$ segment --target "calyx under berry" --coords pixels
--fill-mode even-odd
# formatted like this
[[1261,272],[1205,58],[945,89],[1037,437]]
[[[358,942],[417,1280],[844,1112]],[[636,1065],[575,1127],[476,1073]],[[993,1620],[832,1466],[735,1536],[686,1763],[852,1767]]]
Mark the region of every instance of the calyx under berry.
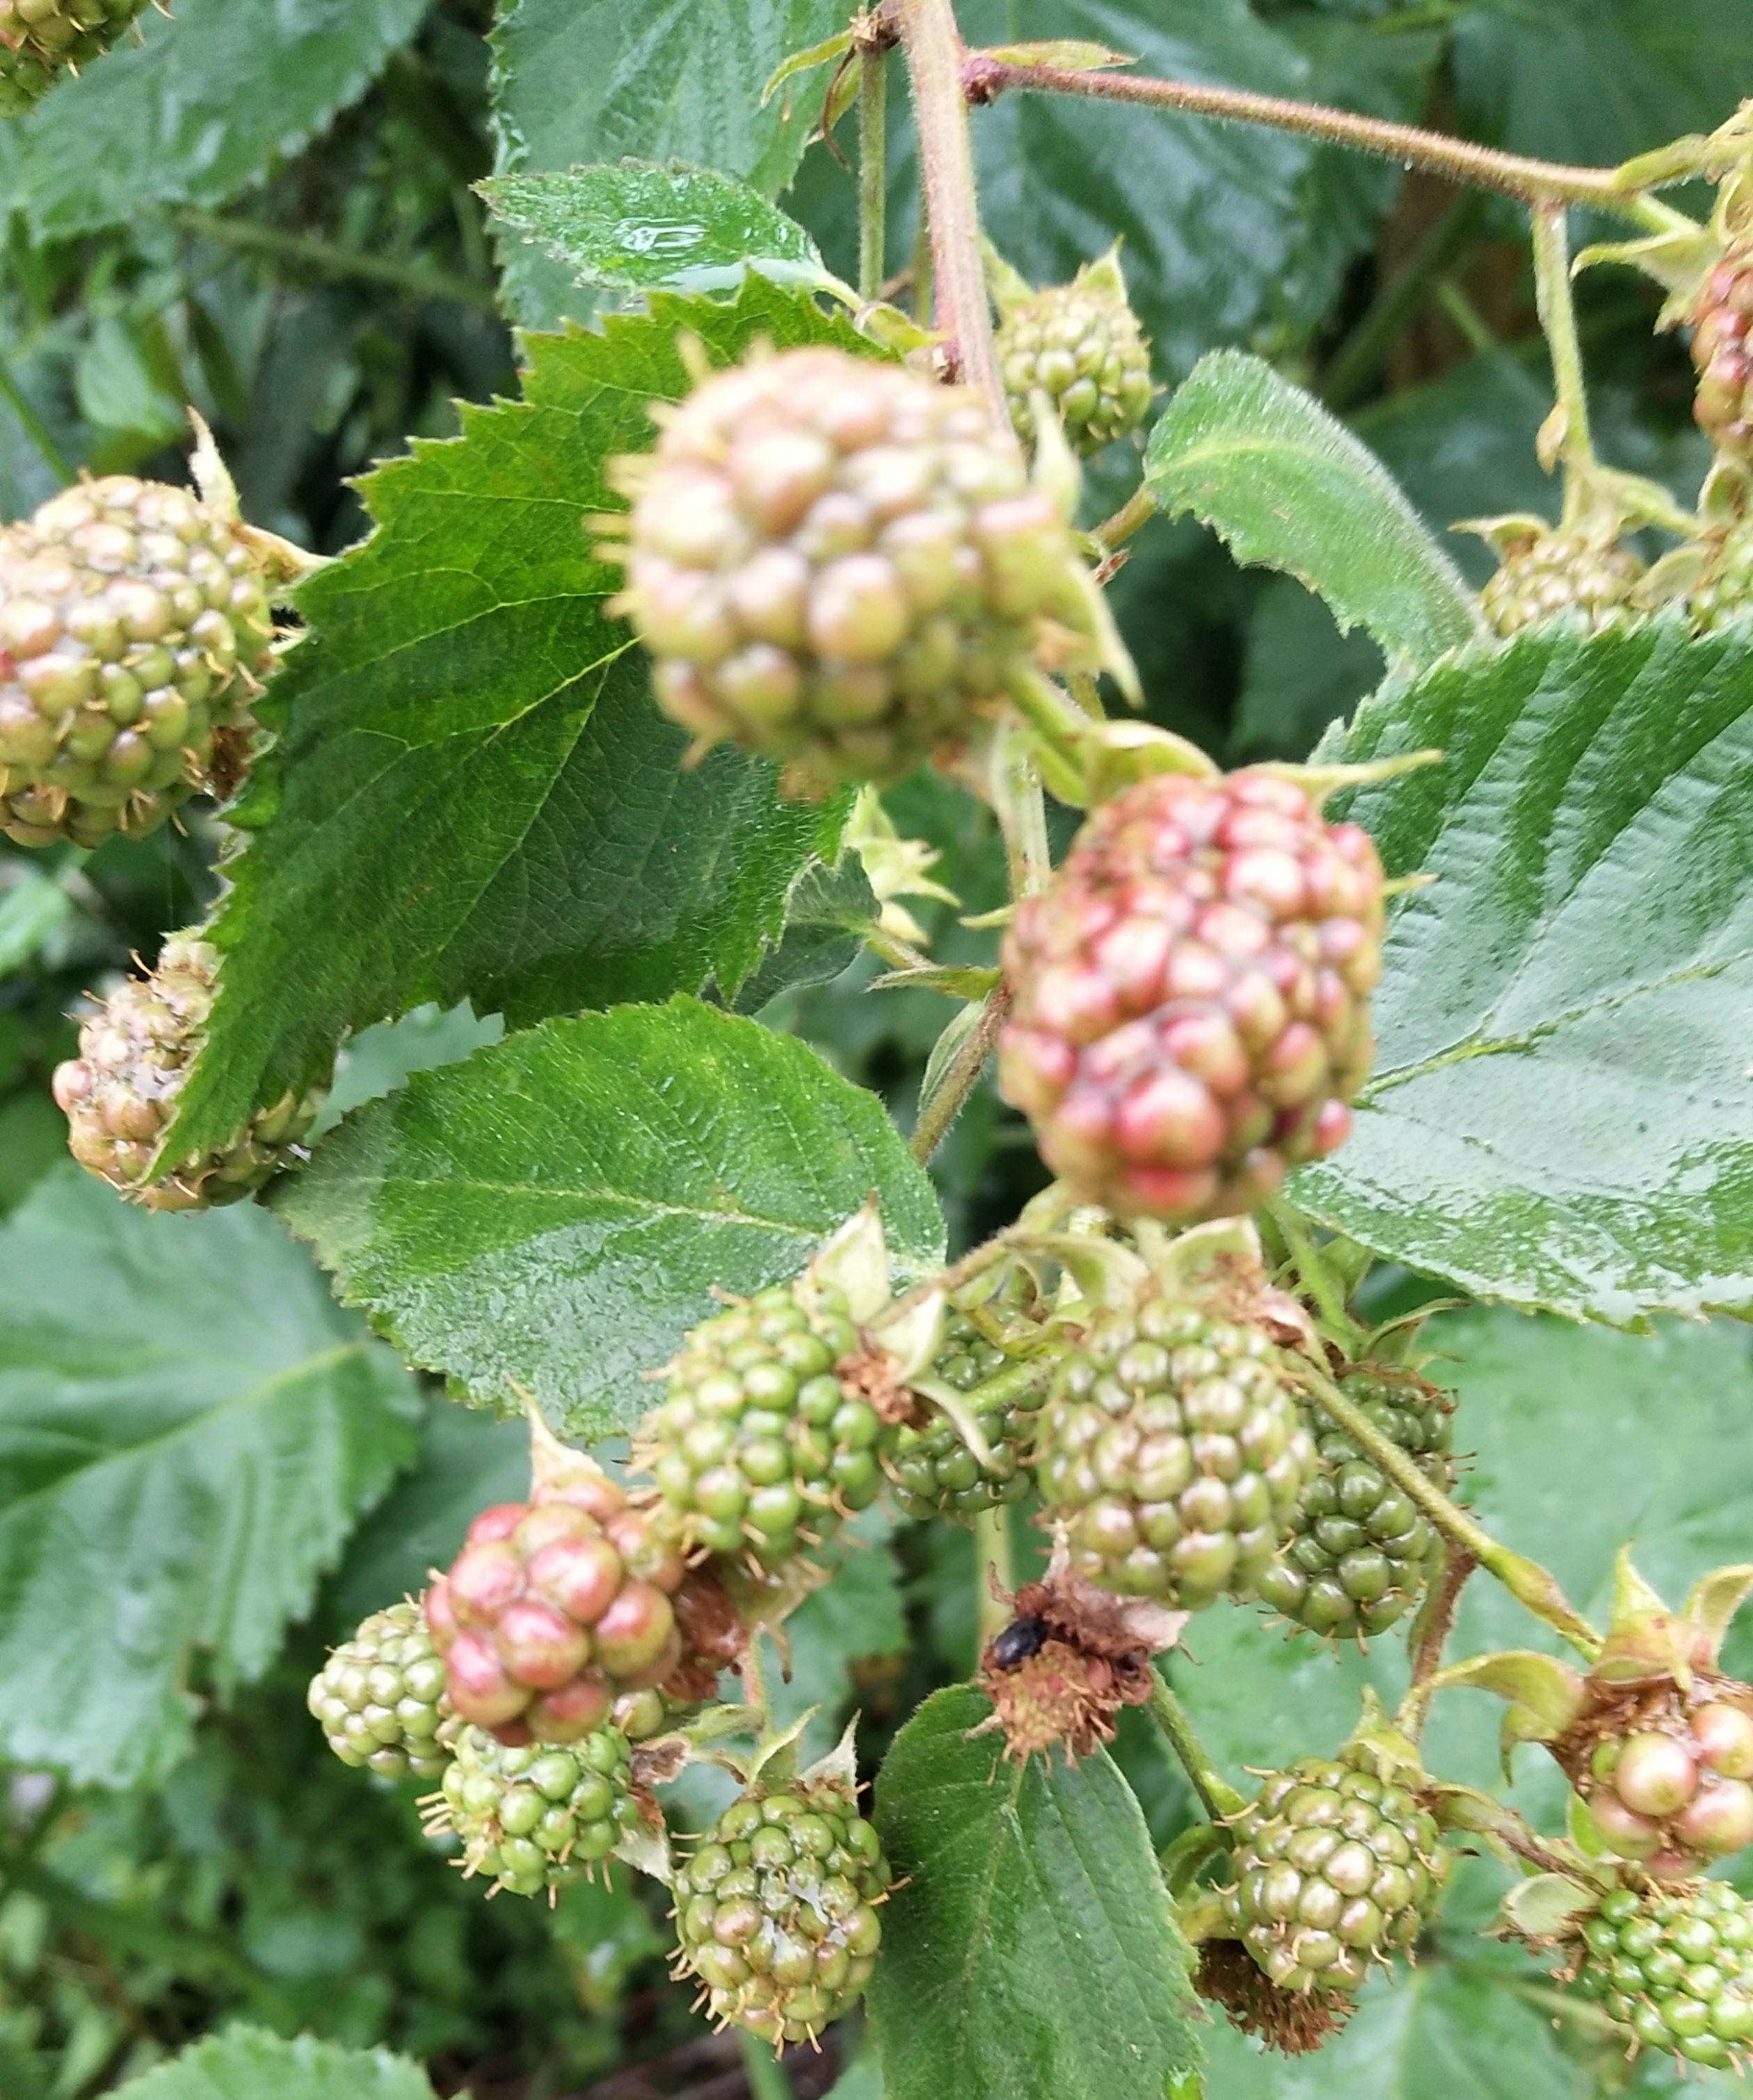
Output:
[[1612,1620],[1602,1652],[1586,1675],[1549,1657],[1514,1652],[1480,1658],[1444,1673],[1444,1682],[1480,1685],[1511,1701],[1504,1726],[1506,1749],[1521,1740],[1543,1742],[1569,1777],[1578,1797],[1571,1833],[1586,1852],[1636,1862],[1644,1873],[1665,1881],[1685,1881],[1753,1842],[1753,1688],[1721,1674],[1716,1659],[1730,1617],[1753,1584],[1753,1567],[1729,1567],[1702,1579],[1678,1613],[1667,1609],[1622,1553]]

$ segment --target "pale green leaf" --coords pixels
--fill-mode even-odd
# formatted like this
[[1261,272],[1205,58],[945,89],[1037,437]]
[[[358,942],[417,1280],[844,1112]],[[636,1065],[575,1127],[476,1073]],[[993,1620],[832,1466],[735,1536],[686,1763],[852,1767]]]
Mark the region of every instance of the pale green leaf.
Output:
[[1473,596],[1385,470],[1361,442],[1308,394],[1281,378],[1262,360],[1227,350],[1208,354],[1178,390],[1153,431],[1146,457],[1146,485],[1167,513],[1190,510],[1219,532],[1239,562],[1265,565],[1294,576],[1325,598],[1342,629],[1362,624],[1393,659],[1416,668],[1486,634]]
[[826,272],[814,242],[801,227],[747,185],[709,170],[625,161],[617,165],[578,168],[565,173],[501,176],[479,185],[497,217],[562,262],[579,284],[642,289],[657,288],[702,293],[734,289],[750,267],[777,280],[819,285]]
[[840,1079],[803,1044],[693,1001],[548,1022],[444,1070],[415,1076],[401,1092],[356,1114],[322,1145],[305,1174],[285,1185],[284,1214],[338,1274],[341,1288],[410,1355],[487,1404],[515,1405],[513,1380],[578,1434],[629,1427],[652,1402],[644,1372],[663,1366],[687,1328],[713,1310],[713,1287],[744,1294],[797,1273],[817,1244],[875,1192],[880,1195],[892,1257],[903,1272],[921,1272],[941,1260],[943,1224],[930,1186],[876,1098]]
[[1035,1757],[1020,1769],[1005,1761],[1001,1736],[968,1735],[991,1710],[978,1691],[956,1687],[932,1695],[895,1739],[877,1780],[876,1816],[892,1867],[903,1879],[883,1912],[884,1948],[869,1993],[887,2100],[1009,2100],[1010,2095],[1053,2095],[1053,2100],[1162,2100],[1167,2082],[1196,2068],[1199,2058],[1188,1961],[1137,1802],[1104,1752],[1071,1764]]
[[1753,646],[1744,634],[1697,642],[1666,621],[1623,636],[1536,633],[1492,657],[1468,656],[1377,695],[1327,754],[1362,761],[1434,747],[1446,762],[1335,801],[1375,836],[1391,874],[1424,871],[1434,882],[1400,899],[1391,918],[1375,1010],[1379,1051],[1349,1143],[1293,1182],[1297,1202],[1372,1247],[1485,1296],[1630,1325],[1658,1311],[1753,1310],[1753,1090],[1746,1017],[1753,978],[1753,835],[1744,819],[1753,785]]
[[432,2100],[432,2088],[418,2065],[383,2049],[351,2050],[307,2034],[289,2040],[263,2030],[234,2025],[219,2036],[210,2036],[171,2060],[119,2089],[118,2100]]
[[223,1687],[263,1671],[355,1525],[413,1454],[416,1394],[400,1365],[334,1305],[316,1269],[264,1212],[249,1207],[174,1218],[138,1211],[70,1166],[42,1184],[0,1233],[0,1758],[116,1786],[151,1781],[183,1753],[198,1705],[188,1686],[196,1665]]

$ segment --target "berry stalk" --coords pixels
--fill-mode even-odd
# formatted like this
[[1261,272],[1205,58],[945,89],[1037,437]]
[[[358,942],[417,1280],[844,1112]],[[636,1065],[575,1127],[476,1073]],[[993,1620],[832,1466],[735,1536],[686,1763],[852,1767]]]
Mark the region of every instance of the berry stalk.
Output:
[[1454,183],[1495,191],[1532,205],[1570,202],[1606,209],[1658,232],[1671,226],[1673,214],[1626,183],[1621,169],[1569,165],[1501,152],[1438,133],[1319,104],[1239,90],[1153,77],[1008,62],[991,51],[973,51],[965,55],[961,84],[969,103],[987,104],[1007,90],[1054,93],[1133,103],[1278,129],[1393,160]]
[[868,302],[880,299],[885,275],[886,123],[887,43],[873,38],[869,47],[861,51],[859,82],[859,289],[861,298]]
[[1570,1605],[1556,1579],[1543,1567],[1499,1543],[1423,1474],[1413,1460],[1322,1371],[1306,1359],[1299,1362],[1296,1374],[1318,1405],[1417,1507],[1446,1538],[1466,1551],[1530,1611],[1591,1661],[1601,1652],[1601,1636]]
[[1241,1812],[1247,1805],[1243,1797],[1225,1782],[1212,1765],[1186,1713],[1159,1668],[1154,1667],[1150,1710],[1186,1774],[1212,1822],[1221,1823]]
[[1535,207],[1530,216],[1537,311],[1548,344],[1553,370],[1559,452],[1565,470],[1565,509],[1561,528],[1577,524],[1576,509],[1583,498],[1587,474],[1595,465],[1584,374],[1571,289],[1565,205],[1549,203]]
[[985,1068],[1011,1006],[1008,989],[1000,982],[989,995],[976,1022],[952,1062],[939,1088],[921,1114],[909,1144],[911,1151],[921,1164],[927,1163],[938,1149]]

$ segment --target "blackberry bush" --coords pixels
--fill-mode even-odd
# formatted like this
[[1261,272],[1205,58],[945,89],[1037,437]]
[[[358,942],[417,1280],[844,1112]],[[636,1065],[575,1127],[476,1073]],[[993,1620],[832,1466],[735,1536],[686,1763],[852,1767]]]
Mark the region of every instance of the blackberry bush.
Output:
[[[952,0],[846,8],[577,7],[0,0],[7,223],[0,431],[0,2078],[7,2095],[157,2089],[571,2092],[752,2085],[1172,2100],[1265,2089],[1252,2043],[1297,2054],[1309,2100],[1424,2065],[1499,2093],[1627,2090],[1632,2047],[1729,2071],[1749,2052],[1746,1909],[1726,1886],[1753,1844],[1753,1696],[1727,1639],[1753,1565],[1702,1566],[1752,1502],[1753,1109],[1745,1012],[1753,906],[1749,388],[1753,33],[1718,7],[1707,55],[1679,9],[1640,44],[1640,84],[1684,135],[1614,167],[1578,167],[1572,140],[1614,135],[1628,9],[1422,8],[1410,44],[1376,5],[1244,8],[1248,79],[1323,78],[1345,109],[1229,86],[1225,16],[1175,10],[1186,79],[1152,78],[1150,6],[1031,9],[1027,42],[980,48]],[[1577,262],[1643,268],[1691,333],[1703,443],[1676,446],[1649,299],[1574,290]],[[1401,121],[1434,82],[1527,77],[1512,152]],[[1473,589],[1430,506],[1504,469],[1496,576]],[[1467,350],[1518,328],[1517,210],[1546,357]],[[1695,1586],[1671,1608],[1609,1547],[1631,1532]],[[1424,227],[1404,169],[1499,198]],[[1509,474],[1493,418],[1534,386],[1532,456]],[[335,1861],[311,1873],[272,1796],[284,1785]],[[1363,1675],[1397,1695],[1335,1751]],[[1459,1498],[1450,1393],[1463,1403],[1477,1507]],[[1209,118],[1296,134],[1261,155]],[[684,1991],[651,1961],[669,1908]],[[574,165],[579,112],[614,153]],[[1501,1701],[1499,1754],[1463,1716]],[[1361,1988],[1416,1955],[1416,1989]]]

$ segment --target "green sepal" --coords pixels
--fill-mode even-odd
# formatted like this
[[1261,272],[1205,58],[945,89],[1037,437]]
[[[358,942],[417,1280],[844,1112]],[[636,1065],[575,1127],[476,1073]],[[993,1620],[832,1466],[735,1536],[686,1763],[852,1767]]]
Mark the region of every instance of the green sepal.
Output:
[[1710,1659],[1714,1664],[1733,1618],[1753,1589],[1753,1564],[1740,1564],[1720,1568],[1702,1577],[1689,1592],[1682,1608],[1684,1617],[1701,1631],[1708,1642]]
[[836,1747],[798,1775],[798,1784],[807,1786],[831,1785],[845,1793],[850,1801],[856,1798],[858,1776],[855,1738],[859,1714],[855,1710],[848,1720]]
[[890,1263],[879,1207],[873,1197],[839,1228],[810,1260],[799,1284],[806,1302],[818,1285],[837,1288],[844,1295],[852,1320],[861,1326],[872,1320],[890,1298]]
[[1373,1686],[1362,1688],[1361,1718],[1347,1740],[1346,1749],[1362,1751],[1375,1776],[1398,1787],[1417,1791],[1429,1784],[1416,1743],[1390,1718]]
[[854,32],[849,28],[811,46],[788,56],[773,72],[761,90],[760,106],[764,108],[782,85],[790,79],[831,61],[843,58],[852,49]]
[[1548,1742],[1564,1734],[1580,1716],[1587,1695],[1583,1675],[1552,1657],[1530,1651],[1508,1651],[1468,1659],[1442,1670],[1434,1682],[1438,1688],[1467,1688],[1489,1691],[1509,1702],[1502,1731],[1505,1766],[1516,1744],[1524,1741]]
[[1194,1889],[1199,1874],[1207,1864],[1230,1849],[1228,1833],[1220,1824],[1197,1823],[1179,1834],[1160,1854],[1159,1864],[1166,1886],[1177,1902]]
[[1546,1943],[1564,1939],[1574,1921],[1596,1908],[1601,1891],[1583,1886],[1562,1873],[1539,1873],[1512,1886],[1504,1895],[1498,1913],[1497,1930],[1531,1942]]

